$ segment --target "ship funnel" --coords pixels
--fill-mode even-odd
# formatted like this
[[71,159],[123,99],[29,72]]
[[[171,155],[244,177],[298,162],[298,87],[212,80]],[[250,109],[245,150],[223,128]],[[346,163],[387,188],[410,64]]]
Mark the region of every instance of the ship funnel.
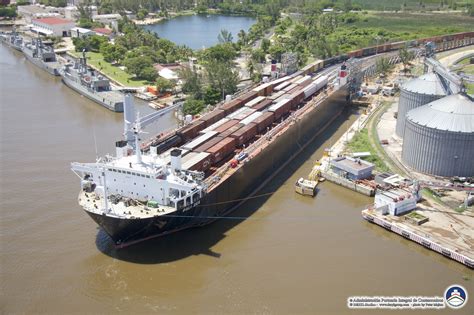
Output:
[[127,142],[123,140],[116,142],[116,154],[117,158],[121,158],[127,155]]
[[134,146],[134,131],[133,129],[134,125],[134,121],[136,117],[135,114],[135,110],[133,102],[133,96],[129,94],[126,94],[124,98],[124,137],[127,142],[133,146]]
[[173,170],[181,170],[181,150],[179,149],[175,149],[170,152],[171,158],[171,166]]

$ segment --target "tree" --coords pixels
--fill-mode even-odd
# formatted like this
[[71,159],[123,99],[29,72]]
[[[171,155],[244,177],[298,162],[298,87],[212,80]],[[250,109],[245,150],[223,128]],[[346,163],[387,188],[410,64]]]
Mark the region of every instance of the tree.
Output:
[[237,85],[239,81],[238,74],[233,68],[231,64],[227,62],[215,61],[216,62],[207,63],[205,67],[206,71],[207,79],[211,88],[215,89],[221,92],[222,98],[223,100],[226,94],[234,94],[237,90]]
[[158,75],[157,72],[153,66],[146,66],[145,68],[144,66],[138,74],[137,77],[141,79],[145,80],[149,82],[154,82]]
[[[151,79],[150,81],[154,81],[157,75],[156,70],[152,67],[153,63],[150,57],[126,57],[122,64],[126,67],[126,72],[134,75],[138,78],[142,78],[146,80]],[[151,74],[150,67],[153,71],[155,75]],[[144,74],[147,78],[143,77]]]
[[232,43],[233,39],[232,33],[225,29],[222,29],[218,36],[218,39],[219,43],[225,44],[228,43]]
[[182,86],[182,90],[184,93],[192,95],[196,99],[202,99],[202,79],[200,75],[194,70],[189,67],[185,67],[179,71],[181,79],[183,82]]
[[399,51],[399,57],[404,66],[404,72],[408,71],[407,70],[407,67],[410,63],[414,56],[414,53],[408,50],[407,47],[402,47]]
[[186,115],[193,115],[193,116],[198,114],[204,109],[205,105],[204,101],[195,99],[193,98],[189,98],[184,102],[183,107],[183,113]]
[[270,47],[271,43],[269,39],[265,38],[263,40],[262,38],[261,45],[261,49],[266,53],[268,53],[268,51]]
[[217,103],[221,100],[221,92],[218,90],[209,86],[205,88],[203,99],[206,105],[207,104],[213,105]]
[[262,49],[258,48],[256,49],[254,49],[251,53],[251,59],[256,63],[261,63],[265,62],[265,53]]
[[389,63],[389,59],[384,57],[383,57],[376,60],[376,73],[378,73],[380,75],[385,76],[386,74],[386,73],[394,66]]
[[241,29],[238,33],[237,35],[238,37],[238,44],[240,44],[242,46],[246,46],[248,43],[247,35],[245,31]]
[[278,60],[276,61],[281,62],[281,57],[282,55],[285,51],[284,47],[279,43],[275,43],[269,47],[269,53],[273,59]]
[[160,92],[163,93],[171,90],[175,87],[175,83],[174,82],[169,80],[162,77],[158,77],[155,82],[156,82],[157,87]]
[[226,43],[224,44],[218,44],[211,47],[210,47],[203,52],[203,59],[208,62],[214,61],[225,62],[229,62],[233,60],[237,55],[237,51],[236,50],[231,43]]

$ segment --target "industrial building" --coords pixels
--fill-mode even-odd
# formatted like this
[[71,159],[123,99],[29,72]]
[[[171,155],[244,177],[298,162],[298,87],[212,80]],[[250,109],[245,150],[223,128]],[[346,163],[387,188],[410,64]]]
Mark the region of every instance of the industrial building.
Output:
[[338,157],[330,161],[330,164],[333,172],[342,177],[352,180],[358,180],[365,179],[372,176],[372,171],[374,168],[373,164],[358,158],[357,159],[349,157]]
[[463,94],[454,94],[409,111],[406,117],[402,155],[402,161],[418,172],[445,177],[458,176],[474,176],[474,103],[471,98]]
[[384,214],[389,214],[393,216],[398,216],[406,213],[416,208],[418,198],[417,194],[415,194],[408,189],[399,188],[395,188],[385,191],[381,190],[377,190],[375,196],[374,205],[376,209],[381,211],[383,215]]
[[75,27],[75,22],[67,19],[55,17],[49,17],[51,18],[33,19],[32,24],[31,30],[37,33],[49,36],[57,36],[61,37],[70,36],[71,29]]
[[406,82],[401,86],[396,126],[396,135],[403,138],[404,136],[406,116],[409,111],[424,105],[447,95],[441,80],[436,73],[428,73]]
[[61,15],[57,12],[53,12],[52,10],[47,9],[44,7],[37,5],[25,5],[23,6],[18,6],[17,8],[17,12],[19,16],[23,17],[26,23],[32,23],[33,19],[43,18],[48,17],[58,17]]

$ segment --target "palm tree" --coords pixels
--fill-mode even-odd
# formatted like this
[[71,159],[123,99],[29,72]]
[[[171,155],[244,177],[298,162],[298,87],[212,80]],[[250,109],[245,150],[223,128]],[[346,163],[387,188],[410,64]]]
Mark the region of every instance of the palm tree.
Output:
[[225,29],[222,29],[219,35],[218,36],[218,41],[221,43],[230,43],[234,40],[233,39],[232,33]]

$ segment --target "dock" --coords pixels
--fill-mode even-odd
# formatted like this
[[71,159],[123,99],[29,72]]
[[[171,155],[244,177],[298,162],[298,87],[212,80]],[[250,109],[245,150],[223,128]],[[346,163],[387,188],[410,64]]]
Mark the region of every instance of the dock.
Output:
[[[362,217],[369,222],[376,224],[407,239],[419,244],[426,248],[436,252],[448,258],[456,261],[474,270],[474,264],[473,231],[468,229],[462,230],[453,228],[453,223],[458,220],[454,214],[450,215],[445,213],[441,214],[444,217],[438,219],[448,220],[444,226],[446,228],[440,228],[438,224],[430,226],[429,222],[419,225],[412,225],[404,221],[403,217],[385,216],[373,209],[366,209],[362,211]],[[474,218],[469,219],[474,221]]]

